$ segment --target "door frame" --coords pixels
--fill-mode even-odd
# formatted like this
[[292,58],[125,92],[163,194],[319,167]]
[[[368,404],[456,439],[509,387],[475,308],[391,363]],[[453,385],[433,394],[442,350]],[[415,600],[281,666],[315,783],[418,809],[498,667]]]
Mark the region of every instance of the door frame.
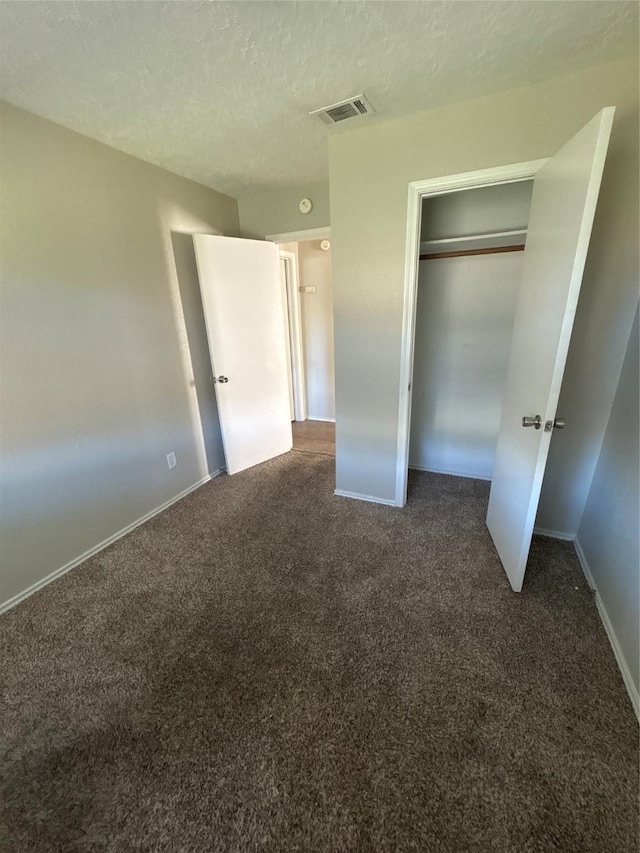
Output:
[[286,298],[285,311],[289,341],[289,348],[291,363],[291,374],[295,421],[303,421],[307,419],[306,381],[304,366],[302,326],[300,306],[297,258],[295,253],[286,251],[278,247],[280,259],[285,262],[285,284]]
[[265,236],[265,240],[277,243],[283,243],[296,242],[320,239],[330,238],[330,227],[327,226],[318,228],[291,232]]
[[280,257],[284,257],[286,262],[288,255],[292,259],[287,268],[287,293],[290,343],[292,367],[292,376],[295,418],[296,422],[307,420],[308,414],[306,388],[306,374],[304,362],[304,344],[303,339],[298,266],[296,253],[290,253],[281,248],[281,244],[302,242],[330,238],[331,234],[329,226],[265,236],[265,240],[278,244]]
[[426,198],[474,188],[518,182],[533,179],[539,170],[548,162],[548,158],[445,176],[409,183],[408,190],[403,310],[399,391],[398,435],[396,461],[396,485],[395,506],[402,507],[406,504],[407,492],[413,372],[418,282],[422,202]]

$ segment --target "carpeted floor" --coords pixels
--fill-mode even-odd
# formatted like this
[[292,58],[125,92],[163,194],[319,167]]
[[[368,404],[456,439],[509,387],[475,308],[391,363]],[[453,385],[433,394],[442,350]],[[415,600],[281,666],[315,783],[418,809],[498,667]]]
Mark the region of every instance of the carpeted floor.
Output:
[[412,476],[410,503],[404,511],[333,497],[333,459],[295,451],[245,473],[215,480],[1,617],[3,704],[3,851],[49,851],[275,851],[357,851],[625,853],[638,850],[638,727],[592,599],[569,544],[536,539],[522,595],[512,594],[485,530],[486,483],[424,473]]

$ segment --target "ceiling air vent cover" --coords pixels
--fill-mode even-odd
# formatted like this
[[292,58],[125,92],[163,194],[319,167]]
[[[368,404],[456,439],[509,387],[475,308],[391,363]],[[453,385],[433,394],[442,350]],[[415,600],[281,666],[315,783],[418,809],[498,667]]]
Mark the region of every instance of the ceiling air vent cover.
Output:
[[319,117],[324,124],[335,124],[348,119],[371,114],[375,112],[373,108],[363,93],[328,106],[310,112],[309,115]]

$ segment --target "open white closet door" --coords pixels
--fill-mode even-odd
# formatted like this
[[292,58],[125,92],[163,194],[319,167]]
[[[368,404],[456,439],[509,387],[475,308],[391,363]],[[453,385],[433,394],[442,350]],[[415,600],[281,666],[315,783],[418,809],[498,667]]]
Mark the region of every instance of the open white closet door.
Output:
[[615,109],[609,106],[601,111],[540,169],[535,178],[526,244],[520,294],[516,312],[507,380],[487,517],[487,524],[513,590],[519,592],[522,586],[557,407],[559,395]]
[[197,234],[193,236],[222,435],[228,473],[233,474],[292,449],[292,437],[287,370],[285,317],[280,274],[278,248],[274,243],[236,238]]

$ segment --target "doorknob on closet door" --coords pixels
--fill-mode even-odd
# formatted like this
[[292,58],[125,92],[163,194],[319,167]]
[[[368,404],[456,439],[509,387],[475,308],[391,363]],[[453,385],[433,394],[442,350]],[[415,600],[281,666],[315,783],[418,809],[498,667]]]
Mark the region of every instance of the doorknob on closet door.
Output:
[[221,375],[216,378],[217,377],[213,377],[213,382],[216,383],[224,384],[229,382],[227,381],[229,381],[227,377],[223,375]]
[[542,423],[542,419],[540,415],[536,415],[535,417],[525,416],[522,419],[522,427],[533,427],[537,430],[541,429]]
[[[522,427],[533,427],[538,431],[542,425],[542,419],[540,415],[536,415],[535,417],[525,416],[522,419]],[[553,429],[564,429],[566,421],[562,418],[555,418],[553,421],[549,420],[544,422],[544,431],[549,432]]]

